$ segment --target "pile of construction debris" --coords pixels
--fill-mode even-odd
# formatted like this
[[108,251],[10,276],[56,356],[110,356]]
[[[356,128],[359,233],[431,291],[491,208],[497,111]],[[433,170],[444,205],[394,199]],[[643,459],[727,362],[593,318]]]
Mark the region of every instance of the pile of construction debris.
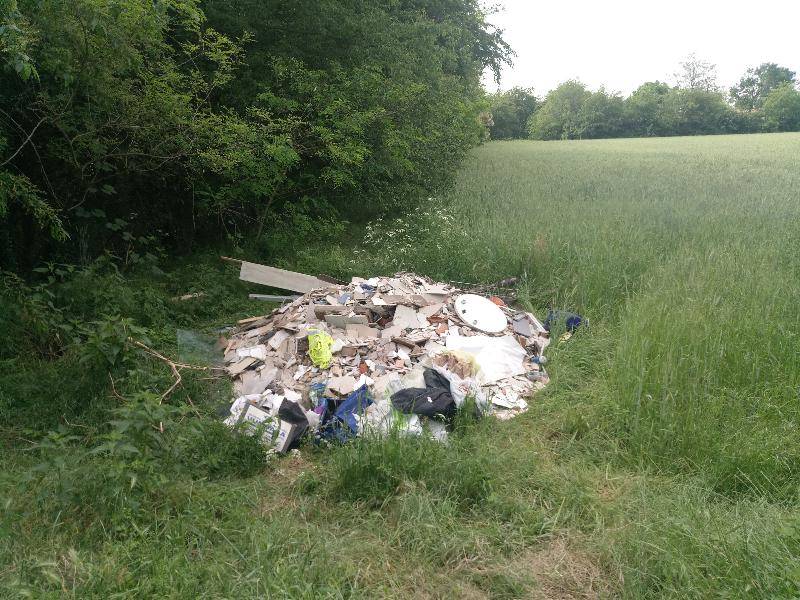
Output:
[[237,395],[226,423],[261,427],[279,451],[285,451],[308,429],[320,440],[343,441],[371,430],[377,432],[401,431],[444,439],[454,414],[470,400],[472,409],[505,420],[527,410],[526,398],[548,383],[543,352],[549,342],[549,331],[530,313],[510,308],[501,298],[465,293],[449,284],[436,283],[418,275],[403,272],[393,277],[353,278],[349,285],[338,285],[308,276],[255,265],[268,270],[270,283],[287,272],[292,279],[275,286],[306,293],[266,315],[243,320],[229,338],[224,358]]

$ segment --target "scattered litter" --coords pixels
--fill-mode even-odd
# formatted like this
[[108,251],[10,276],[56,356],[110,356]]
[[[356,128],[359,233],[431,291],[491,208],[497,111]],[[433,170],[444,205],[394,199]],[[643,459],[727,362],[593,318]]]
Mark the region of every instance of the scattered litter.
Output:
[[332,348],[334,341],[331,336],[324,332],[316,331],[308,335],[308,340],[309,348],[308,352],[314,366],[325,369],[329,368],[332,358]]
[[558,310],[550,310],[543,325],[549,332],[553,326],[560,326],[568,332],[573,332],[579,327],[586,322],[585,318],[578,314],[573,312]]
[[224,349],[228,341],[219,335],[211,335],[194,330],[178,329],[176,332],[176,337],[178,352],[178,358],[181,362],[195,364],[203,364],[217,366],[222,366],[222,359],[219,351]]
[[490,333],[498,333],[502,331],[507,327],[508,323],[505,315],[498,305],[489,299],[472,294],[464,294],[459,296],[456,302],[456,310],[459,317],[465,322],[479,330]]
[[433,369],[426,369],[424,373],[425,388],[410,388],[402,389],[391,396],[391,402],[396,409],[405,413],[411,413],[432,418],[441,418],[446,420],[452,418],[456,411],[456,405],[450,389],[450,381],[439,372]]
[[192,292],[194,293],[189,293],[171,298],[174,301],[184,301],[192,299],[201,298],[206,296],[205,292]]
[[285,452],[308,430],[320,441],[342,442],[371,431],[382,435],[392,430],[409,435],[428,435],[440,441],[446,440],[449,422],[468,397],[474,399],[477,412],[506,420],[528,410],[527,398],[548,383],[543,352],[550,342],[548,329],[534,315],[510,307],[505,299],[461,292],[458,288],[407,272],[391,277],[355,278],[348,284],[337,284],[309,276],[242,262],[242,276],[275,287],[306,292],[264,316],[240,320],[225,349],[225,364],[234,381],[236,397],[226,424],[262,427],[277,452]]

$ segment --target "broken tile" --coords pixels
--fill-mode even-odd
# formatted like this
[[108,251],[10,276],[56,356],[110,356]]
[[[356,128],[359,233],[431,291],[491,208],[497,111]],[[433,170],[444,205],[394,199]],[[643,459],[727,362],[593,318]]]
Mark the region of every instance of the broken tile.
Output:
[[429,318],[439,313],[444,305],[442,302],[437,304],[431,304],[420,308],[418,312],[424,316],[424,317]]
[[[415,274],[401,273],[393,277],[355,278],[348,285],[326,284],[273,311],[268,315],[244,320],[231,332],[223,353],[234,380],[234,388],[240,396],[255,391],[260,406],[277,408],[288,396],[306,398],[311,383],[327,384],[326,393],[342,398],[361,385],[368,385],[377,398],[383,398],[388,381],[399,383],[398,374],[414,373],[420,384],[425,365],[436,365],[464,381],[473,380],[472,363],[462,363],[447,351],[448,338],[461,337],[456,346],[470,349],[482,362],[495,361],[500,357],[487,355],[485,349],[498,343],[496,337],[486,341],[483,334],[456,319],[451,295],[461,293],[449,284],[433,282]],[[534,316],[506,306],[502,309],[508,318],[508,325],[501,335],[517,343],[523,358],[519,374],[486,385],[481,392],[487,398],[497,397],[494,412],[500,418],[509,418],[523,411],[524,399],[548,383],[547,373],[531,358],[540,355],[550,340]],[[317,329],[334,337],[332,348],[333,358],[328,369],[314,367],[308,354],[308,334]]]
[[351,324],[368,325],[369,321],[367,317],[363,315],[353,315],[349,316],[345,315],[327,314],[324,318],[327,323],[333,327],[341,329],[345,329],[347,325]]
[[369,326],[354,324],[347,324],[345,330],[348,336],[352,339],[366,339],[379,337],[380,333],[378,329],[367,327]]
[[228,367],[228,371],[231,375],[235,376],[242,372],[249,367],[257,362],[257,359],[250,357],[246,357]]
[[357,381],[354,377],[345,376],[331,378],[328,382],[326,388],[326,392],[331,392],[342,396],[346,396],[354,391]]
[[284,342],[286,340],[290,337],[290,333],[287,330],[280,329],[269,339],[268,344],[273,350],[277,350]]
[[[394,326],[404,329],[411,328],[417,328],[421,326],[427,326],[427,320],[425,320],[425,325],[420,325],[420,316],[416,310],[404,305],[398,305],[394,316],[393,323]],[[421,319],[426,319],[423,315]]]

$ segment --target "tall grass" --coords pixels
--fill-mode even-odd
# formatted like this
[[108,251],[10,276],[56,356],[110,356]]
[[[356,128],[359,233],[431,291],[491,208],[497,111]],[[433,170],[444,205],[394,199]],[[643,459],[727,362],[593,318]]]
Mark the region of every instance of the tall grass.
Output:
[[800,227],[800,136],[795,134],[542,143],[530,142],[493,143],[476,151],[455,188],[434,211],[380,226],[367,237],[375,249],[366,258],[374,270],[415,269],[445,279],[489,281],[512,275],[524,277],[526,297],[534,309],[569,308],[586,314],[609,338],[596,360],[609,362],[607,369],[593,377],[611,403],[601,425],[622,442],[630,460],[676,471],[701,471],[720,493],[754,492],[788,500],[795,497],[798,487],[798,428],[800,424]]
[[577,310],[590,318],[591,328],[551,351],[552,385],[533,410],[555,438],[561,457],[581,464],[619,468],[635,477],[643,498],[609,520],[624,527],[625,537],[595,532],[600,540],[616,539],[611,561],[627,577],[620,589],[633,597],[708,596],[793,597],[800,585],[795,571],[783,565],[800,560],[796,531],[800,482],[800,134],[766,135],[541,143],[527,142],[491,143],[475,152],[454,189],[426,211],[390,222],[374,223],[350,268],[370,272],[409,269],[447,280],[488,282],[512,275],[523,277],[522,299],[540,314],[552,307]]
[[[532,400],[530,412],[510,422],[487,420],[462,427],[446,446],[410,439],[362,440],[348,446],[279,459],[257,475],[250,448],[211,428],[181,455],[196,467],[189,476],[176,476],[130,519],[118,514],[121,531],[104,531],[107,518],[77,518],[92,511],[66,509],[47,493],[49,479],[26,485],[20,476],[37,462],[29,450],[0,454],[0,593],[57,597],[165,596],[182,597],[459,597],[796,598],[800,593],[800,397],[800,134],[661,139],[491,143],[473,152],[453,190],[411,215],[374,222],[341,243],[310,244],[285,266],[346,277],[414,270],[443,280],[487,282],[518,275],[521,301],[541,315],[549,308],[572,309],[589,317],[590,326],[548,350],[551,385]],[[161,283],[130,282],[111,295],[117,311],[150,327],[159,346],[174,346],[173,326],[199,328],[229,323],[260,307],[243,306],[244,289],[225,290],[215,258]],[[36,403],[28,421],[8,411],[8,423],[47,423],[47,394],[26,370],[0,375],[0,408]],[[190,308],[175,309],[168,298],[196,284],[210,296]],[[209,413],[216,395],[187,376],[186,394]],[[51,388],[72,367],[64,360],[44,380]],[[116,401],[99,393],[92,406]],[[14,430],[9,440],[26,440],[27,432]],[[92,473],[88,464],[68,472]],[[99,504],[86,493],[87,508]]]

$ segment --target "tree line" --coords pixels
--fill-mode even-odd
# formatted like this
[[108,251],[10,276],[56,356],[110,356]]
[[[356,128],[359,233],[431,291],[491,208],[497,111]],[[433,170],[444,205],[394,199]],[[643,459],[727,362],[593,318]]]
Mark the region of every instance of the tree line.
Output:
[[559,85],[542,99],[537,98],[531,89],[517,88],[488,95],[491,117],[490,132],[492,139],[535,139],[542,140],[697,135],[792,131],[800,131],[800,97],[794,71],[773,63],[765,63],[747,70],[738,83],[726,92],[718,87],[714,65],[691,56],[681,64],[676,86],[658,81],[644,83],[627,97],[602,89],[593,92],[578,80],[569,80]]
[[43,259],[85,261],[106,251],[121,252],[151,240],[184,252],[209,241],[267,239],[266,232],[282,226],[302,226],[321,215],[336,213],[358,221],[377,211],[407,208],[448,182],[466,151],[483,138],[485,128],[477,117],[486,102],[479,78],[487,68],[497,74],[511,54],[499,31],[487,24],[479,0],[51,0],[0,0],[0,269],[25,270]]

